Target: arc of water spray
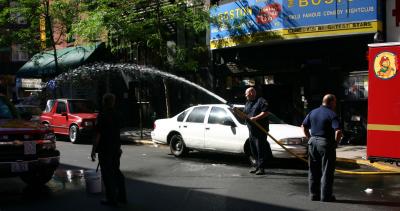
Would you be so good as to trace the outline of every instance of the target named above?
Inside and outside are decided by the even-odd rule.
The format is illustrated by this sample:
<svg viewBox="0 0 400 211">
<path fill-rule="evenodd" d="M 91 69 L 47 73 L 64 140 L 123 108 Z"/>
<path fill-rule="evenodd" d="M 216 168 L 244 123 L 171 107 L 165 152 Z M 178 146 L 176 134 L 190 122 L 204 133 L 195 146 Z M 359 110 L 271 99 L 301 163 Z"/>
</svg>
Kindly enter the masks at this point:
<svg viewBox="0 0 400 211">
<path fill-rule="evenodd" d="M 180 81 L 198 89 L 202 91 L 215 98 L 224 104 L 227 104 L 227 101 L 221 97 L 199 85 L 196 84 L 184 78 L 165 72 L 156 69 L 145 67 L 137 66 L 137 69 L 136 69 L 132 67 L 133 69 L 138 70 L 143 73 L 156 74 L 162 77 L 168 78 Z"/>
<path fill-rule="evenodd" d="M 182 82 L 186 84 L 196 88 L 199 90 L 204 92 L 218 100 L 224 104 L 227 104 L 227 101 L 221 97 L 210 91 L 201 86 L 194 83 L 184 78 L 165 72 L 159 70 L 151 67 L 147 67 L 134 64 L 123 63 L 117 64 L 97 63 L 92 65 L 84 66 L 79 67 L 69 72 L 56 77 L 56 80 L 63 80 L 63 77 L 70 75 L 78 75 L 80 70 L 82 72 L 88 71 L 86 72 L 98 72 L 101 70 L 109 72 L 111 71 L 120 73 L 127 87 L 129 86 L 129 81 L 130 79 L 129 74 L 133 74 L 137 71 L 142 73 L 146 73 L 152 75 L 157 75 L 164 78 L 167 78 Z"/>
</svg>

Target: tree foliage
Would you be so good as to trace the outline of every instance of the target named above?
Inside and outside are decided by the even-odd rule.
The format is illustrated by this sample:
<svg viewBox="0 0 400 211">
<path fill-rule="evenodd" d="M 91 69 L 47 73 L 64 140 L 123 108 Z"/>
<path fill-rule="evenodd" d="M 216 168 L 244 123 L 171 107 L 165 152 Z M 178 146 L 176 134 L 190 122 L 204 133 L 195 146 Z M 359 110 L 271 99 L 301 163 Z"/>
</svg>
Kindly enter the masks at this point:
<svg viewBox="0 0 400 211">
<path fill-rule="evenodd" d="M 45 42 L 47 47 L 52 46 L 61 42 L 60 38 L 69 32 L 72 24 L 76 19 L 79 9 L 80 0 L 13 0 L 10 4 L 8 0 L 0 0 L 1 9 L 0 16 L 0 29 L 3 33 L 0 33 L 0 46 L 10 46 L 13 44 L 21 44 L 31 55 L 41 50 L 40 27 L 40 20 L 47 20 L 45 28 L 46 38 Z M 57 36 L 54 36 L 52 40 L 50 34 L 52 34 L 50 30 L 53 30 Z"/>
<path fill-rule="evenodd" d="M 187 4 L 188 0 L 165 1 L 167 0 L 96 0 L 81 4 L 81 11 L 80 19 L 73 24 L 71 35 L 77 35 L 78 42 L 84 42 L 102 40 L 115 52 L 122 50 L 131 50 L 137 46 L 143 46 L 150 50 L 157 55 L 159 62 L 157 65 L 165 69 L 169 67 L 173 67 L 184 70 L 196 70 L 198 63 L 199 55 L 206 53 L 207 49 L 205 39 L 206 31 L 208 27 L 208 13 L 203 6 L 203 1 L 199 0 L 192 0 L 190 5 Z M 167 42 L 180 40 L 184 40 L 185 45 L 179 44 L 174 46 L 174 49 L 168 49 Z M 169 63 L 165 61 L 174 61 Z"/>
</svg>

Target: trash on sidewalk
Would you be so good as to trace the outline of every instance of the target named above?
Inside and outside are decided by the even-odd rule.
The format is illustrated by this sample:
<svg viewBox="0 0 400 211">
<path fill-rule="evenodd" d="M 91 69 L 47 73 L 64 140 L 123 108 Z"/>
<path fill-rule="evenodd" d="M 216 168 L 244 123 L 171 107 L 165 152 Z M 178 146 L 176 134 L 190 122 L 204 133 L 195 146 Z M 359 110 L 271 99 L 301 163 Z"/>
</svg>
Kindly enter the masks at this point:
<svg viewBox="0 0 400 211">
<path fill-rule="evenodd" d="M 373 189 L 369 188 L 368 188 L 363 191 L 367 194 L 372 194 L 373 193 Z"/>
</svg>

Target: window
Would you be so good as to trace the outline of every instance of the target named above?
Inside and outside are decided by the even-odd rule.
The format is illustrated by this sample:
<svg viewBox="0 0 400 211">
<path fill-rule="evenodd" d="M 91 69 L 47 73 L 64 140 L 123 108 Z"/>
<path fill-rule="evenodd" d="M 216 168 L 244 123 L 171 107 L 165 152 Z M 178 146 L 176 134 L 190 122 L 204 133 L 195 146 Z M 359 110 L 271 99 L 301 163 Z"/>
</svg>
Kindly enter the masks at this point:
<svg viewBox="0 0 400 211">
<path fill-rule="evenodd" d="M 208 106 L 201 106 L 199 107 L 195 107 L 189 115 L 186 121 L 187 122 L 199 123 L 203 123 L 204 121 L 205 116 L 208 109 Z"/>
<path fill-rule="evenodd" d="M 183 122 L 184 118 L 185 118 L 189 110 L 186 110 L 180 114 L 179 115 L 177 118 L 178 123 L 179 122 Z"/>
<path fill-rule="evenodd" d="M 90 101 L 80 100 L 70 100 L 69 102 L 68 100 L 69 109 L 70 113 L 93 113 L 95 109 L 94 110 L 94 106 Z"/>
<path fill-rule="evenodd" d="M 210 115 L 208 121 L 209 124 L 221 124 L 225 125 L 228 121 L 232 122 L 234 121 L 230 118 L 225 110 L 225 109 L 217 107 L 212 107 Z"/>
<path fill-rule="evenodd" d="M 11 15 L 10 13 L 10 18 L 12 22 L 13 23 L 17 25 L 23 25 L 27 24 L 27 20 L 26 19 L 21 13 L 16 10 L 19 5 L 20 4 L 16 1 L 11 1 L 10 3 L 11 11 L 10 9 Z"/>
<path fill-rule="evenodd" d="M 272 113 L 269 113 L 269 115 L 267 117 L 269 121 L 270 124 L 285 124 L 285 122 L 277 117 L 277 116 Z"/>
<path fill-rule="evenodd" d="M 23 50 L 23 48 L 21 44 L 16 44 L 12 45 L 12 61 L 27 61 L 29 60 L 29 56 L 27 52 Z"/>
<path fill-rule="evenodd" d="M 233 114 L 240 124 L 245 125 L 246 124 L 246 120 L 242 118 L 234 112 L 233 113 L 232 109 L 229 109 L 232 114 Z M 239 107 L 238 108 L 239 110 L 243 112 L 243 108 Z"/>
<path fill-rule="evenodd" d="M 5 99 L 1 98 L 0 99 L 0 119 L 12 119 L 16 117 L 15 113 L 13 113 L 13 111 L 10 106 Z"/>
<path fill-rule="evenodd" d="M 66 112 L 66 104 L 63 102 L 58 102 L 57 109 L 56 108 L 56 113 L 60 114 L 64 112 Z"/>
</svg>

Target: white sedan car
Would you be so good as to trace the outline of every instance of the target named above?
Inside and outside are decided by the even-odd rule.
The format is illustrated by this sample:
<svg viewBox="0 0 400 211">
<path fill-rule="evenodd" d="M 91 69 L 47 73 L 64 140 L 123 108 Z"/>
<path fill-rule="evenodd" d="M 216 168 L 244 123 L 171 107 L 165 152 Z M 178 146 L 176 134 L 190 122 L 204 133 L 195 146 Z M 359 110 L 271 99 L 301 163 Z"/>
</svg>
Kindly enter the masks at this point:
<svg viewBox="0 0 400 211">
<path fill-rule="evenodd" d="M 171 118 L 155 120 L 154 129 L 151 133 L 153 142 L 170 145 L 171 153 L 178 157 L 185 155 L 189 150 L 210 151 L 240 154 L 245 154 L 249 156 L 251 161 L 253 161 L 250 151 L 248 138 L 249 134 L 245 121 L 237 116 L 230 107 L 224 104 L 212 104 L 208 105 L 200 105 L 191 107 Z M 296 154 L 302 157 L 307 157 L 307 143 L 301 127 L 286 124 L 271 113 L 269 116 L 270 126 L 270 134 L 282 144 Z M 294 156 L 287 152 L 269 137 L 267 138 L 272 150 L 273 156 L 279 158 L 290 158 Z"/>
</svg>

